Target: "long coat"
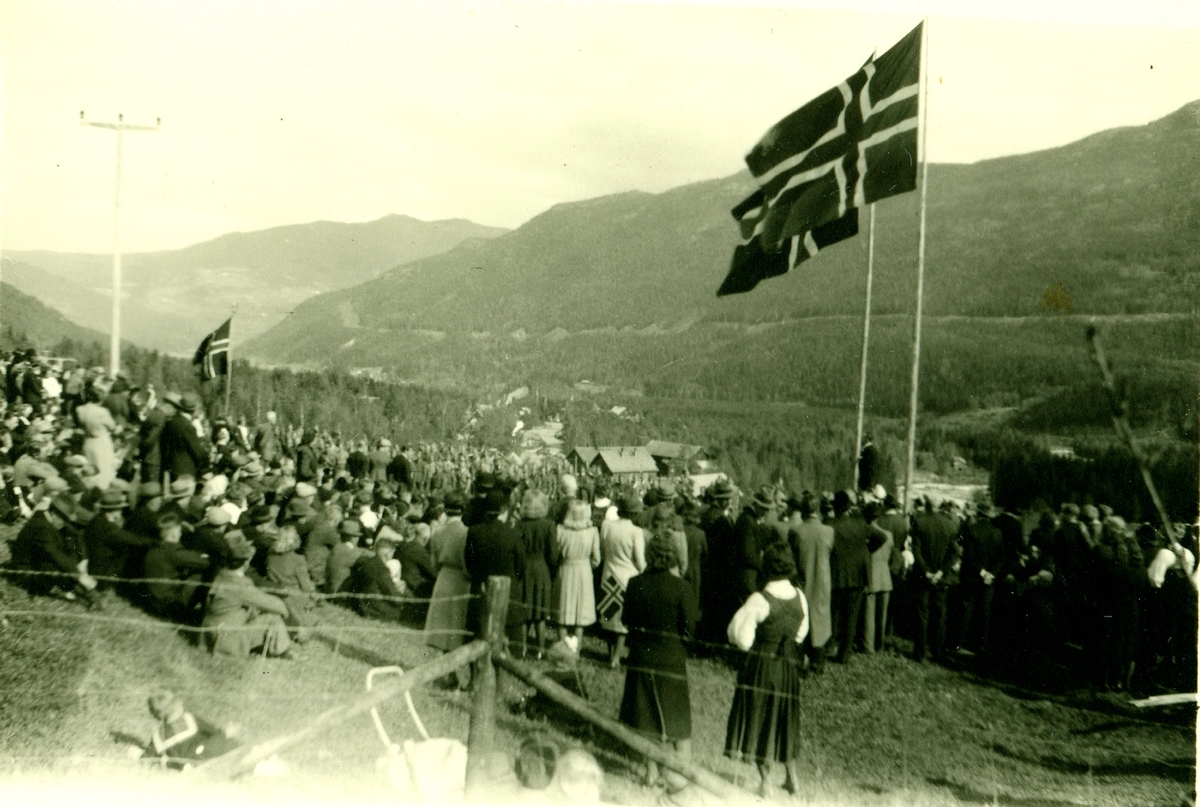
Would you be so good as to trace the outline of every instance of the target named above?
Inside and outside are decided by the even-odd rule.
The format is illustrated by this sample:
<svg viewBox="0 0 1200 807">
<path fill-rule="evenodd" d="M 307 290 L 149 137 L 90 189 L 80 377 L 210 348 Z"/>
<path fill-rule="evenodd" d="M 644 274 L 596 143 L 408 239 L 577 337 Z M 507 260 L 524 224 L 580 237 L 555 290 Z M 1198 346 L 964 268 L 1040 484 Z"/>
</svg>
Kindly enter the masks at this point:
<svg viewBox="0 0 1200 807">
<path fill-rule="evenodd" d="M 463 644 L 467 621 L 468 601 L 465 597 L 471 590 L 470 581 L 466 573 L 464 556 L 467 530 L 460 519 L 456 518 L 447 522 L 441 530 L 431 536 L 430 544 L 438 572 L 426 618 L 426 644 L 448 652 Z"/>
<path fill-rule="evenodd" d="M 519 533 L 507 524 L 493 517 L 469 527 L 464 552 L 466 570 L 471 581 L 471 594 L 481 594 L 489 576 L 506 576 L 512 580 L 506 623 L 510 627 L 522 625 L 526 620 L 524 607 L 520 599 L 525 567 L 525 552 Z M 468 628 L 476 631 L 480 630 L 481 599 L 473 599 L 470 603 Z"/>
<path fill-rule="evenodd" d="M 699 611 L 694 592 L 686 582 L 667 571 L 651 570 L 630 579 L 625 594 L 624 621 L 630 632 L 625 688 L 620 711 L 620 720 L 637 731 L 659 739 L 682 740 L 691 737 L 690 698 L 687 677 L 687 653 L 681 640 L 693 634 Z"/>
<path fill-rule="evenodd" d="M 832 581 L 830 558 L 834 543 L 834 528 L 821 523 L 815 516 L 802 522 L 792 530 L 795 540 L 795 549 L 797 556 L 797 567 L 803 579 L 803 591 L 809 607 L 810 629 L 810 639 L 813 646 L 819 648 L 825 646 L 832 634 L 831 611 Z"/>
</svg>

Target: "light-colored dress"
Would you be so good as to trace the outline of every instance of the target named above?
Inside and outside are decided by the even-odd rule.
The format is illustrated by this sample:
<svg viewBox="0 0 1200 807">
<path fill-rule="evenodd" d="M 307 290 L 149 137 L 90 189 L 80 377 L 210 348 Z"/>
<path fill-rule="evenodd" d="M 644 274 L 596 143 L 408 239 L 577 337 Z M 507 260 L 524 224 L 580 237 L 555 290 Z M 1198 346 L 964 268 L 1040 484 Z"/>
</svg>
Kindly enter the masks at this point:
<svg viewBox="0 0 1200 807">
<path fill-rule="evenodd" d="M 468 530 L 459 517 L 454 517 L 430 538 L 430 551 L 438 570 L 425 623 L 426 644 L 444 651 L 454 650 L 464 643 L 468 611 L 470 588 L 470 581 L 465 570 L 464 553 Z"/>
<path fill-rule="evenodd" d="M 554 584 L 555 594 L 554 600 L 558 605 L 559 625 L 567 627 L 586 627 L 596 622 L 595 596 L 591 571 L 600 564 L 601 558 L 599 530 L 592 526 L 582 529 L 574 529 L 560 525 L 556 531 L 562 558 Z"/>
<path fill-rule="evenodd" d="M 115 420 L 109 410 L 96 403 L 89 403 L 78 407 L 75 414 L 77 420 L 87 435 L 82 446 L 82 453 L 97 470 L 97 474 L 87 480 L 88 484 L 103 490 L 117 477 L 117 461 L 111 435 L 116 428 Z"/>
<path fill-rule="evenodd" d="M 598 609 L 601 624 L 606 630 L 617 633 L 628 633 L 621 619 L 625 592 L 629 579 L 641 573 L 646 568 L 644 531 L 628 519 L 622 518 L 617 520 L 603 522 L 601 529 L 600 546 L 604 565 L 601 574 L 601 599 Z"/>
</svg>

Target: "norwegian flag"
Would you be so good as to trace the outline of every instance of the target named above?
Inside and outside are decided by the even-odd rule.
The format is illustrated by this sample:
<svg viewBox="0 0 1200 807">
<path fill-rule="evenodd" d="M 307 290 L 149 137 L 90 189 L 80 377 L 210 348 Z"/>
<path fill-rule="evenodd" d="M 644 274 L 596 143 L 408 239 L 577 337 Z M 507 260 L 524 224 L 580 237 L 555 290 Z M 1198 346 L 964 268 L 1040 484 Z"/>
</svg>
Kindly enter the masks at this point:
<svg viewBox="0 0 1200 807">
<path fill-rule="evenodd" d="M 200 365 L 201 379 L 206 380 L 228 374 L 228 360 L 230 345 L 230 336 L 232 317 L 213 332 L 206 336 L 200 345 L 193 359 L 193 364 Z"/>
<path fill-rule="evenodd" d="M 731 211 L 740 224 L 745 242 L 736 249 L 729 274 L 717 296 L 750 290 L 762 279 L 783 274 L 824 247 L 858 234 L 856 208 L 916 188 L 918 109 L 922 23 L 878 59 L 872 58 L 855 74 L 775 124 L 751 150 L 745 160 L 760 189 Z"/>
</svg>

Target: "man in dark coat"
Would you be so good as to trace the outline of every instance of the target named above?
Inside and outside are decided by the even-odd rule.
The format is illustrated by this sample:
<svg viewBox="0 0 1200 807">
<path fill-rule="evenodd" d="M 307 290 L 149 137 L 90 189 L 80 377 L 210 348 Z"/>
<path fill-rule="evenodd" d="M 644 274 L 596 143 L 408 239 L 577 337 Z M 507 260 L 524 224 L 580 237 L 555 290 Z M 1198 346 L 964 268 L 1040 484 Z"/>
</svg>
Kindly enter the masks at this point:
<svg viewBox="0 0 1200 807">
<path fill-rule="evenodd" d="M 699 628 L 701 638 L 708 642 L 725 643 L 727 625 L 739 606 L 737 584 L 729 573 L 735 566 L 735 539 L 734 524 L 731 513 L 734 490 L 728 480 L 720 479 L 705 492 L 709 504 L 700 517 L 700 528 L 704 531 L 708 550 L 707 563 L 702 566 L 703 578 L 708 581 L 700 593 L 701 601 L 702 621 Z"/>
<path fill-rule="evenodd" d="M 303 433 L 301 446 L 297 449 L 296 464 L 296 478 L 298 482 L 307 482 L 315 486 L 320 486 L 321 469 L 319 453 L 315 445 L 317 434 L 316 430 L 310 427 Z"/>
<path fill-rule="evenodd" d="M 169 472 L 173 480 L 184 476 L 197 477 L 209 468 L 209 453 L 197 434 L 194 424 L 184 413 L 197 410 L 198 400 L 189 395 L 186 399 L 175 393 L 167 393 L 164 400 L 179 410 L 164 423 L 160 437 L 160 447 L 163 470 Z"/>
<path fill-rule="evenodd" d="M 401 598 L 409 593 L 398 588 L 393 579 L 387 564 L 393 557 L 401 536 L 386 527 L 375 540 L 372 553 L 365 555 L 357 561 L 351 569 L 349 578 L 340 588 L 340 593 L 383 596 L 372 596 L 354 597 L 350 599 L 350 606 L 364 617 L 390 622 L 399 622 L 403 611 Z"/>
<path fill-rule="evenodd" d="M 830 557 L 831 587 L 831 612 L 835 637 L 838 643 L 836 662 L 846 664 L 855 641 L 864 594 L 870 578 L 871 553 L 886 543 L 887 534 L 879 528 L 867 523 L 861 514 L 855 509 L 849 492 L 840 490 L 835 493 L 833 501 L 834 519 L 828 524 L 834 531 L 834 542 Z"/>
<path fill-rule="evenodd" d="M 738 585 L 738 606 L 760 588 L 759 580 L 762 554 L 766 547 L 776 539 L 775 531 L 764 524 L 764 520 L 769 514 L 773 505 L 773 493 L 765 489 L 755 493 L 734 524 L 735 558 L 737 563 Z"/>
<path fill-rule="evenodd" d="M 127 500 L 120 491 L 111 489 L 104 493 L 98 504 L 100 513 L 93 517 L 84 531 L 83 536 L 89 559 L 88 573 L 97 577 L 136 577 L 142 566 L 145 551 L 157 542 L 154 538 L 133 533 L 124 529 L 124 508 Z M 97 588 L 104 589 L 112 586 L 111 582 L 99 579 Z"/>
<path fill-rule="evenodd" d="M 688 557 L 687 571 L 683 575 L 683 579 L 691 585 L 698 605 L 701 600 L 703 587 L 702 582 L 703 569 L 707 565 L 708 547 L 706 534 L 699 525 L 702 514 L 702 506 L 697 502 L 689 499 L 684 505 L 681 513 L 687 543 Z"/>
<path fill-rule="evenodd" d="M 865 434 L 864 439 L 864 444 L 861 450 L 858 461 L 858 487 L 860 491 L 870 491 L 881 482 L 880 477 L 881 465 L 879 451 L 870 434 Z"/>
<path fill-rule="evenodd" d="M 928 650 L 932 650 L 934 661 L 945 662 L 946 636 L 948 612 L 948 595 L 950 586 L 956 582 L 961 565 L 953 524 L 945 514 L 934 509 L 935 503 L 931 500 L 924 512 L 918 512 L 914 518 L 911 532 L 914 557 L 916 624 L 914 640 L 914 660 L 924 662 Z M 933 620 L 933 636 L 929 636 L 931 615 Z"/>
<path fill-rule="evenodd" d="M 501 490 L 493 489 L 484 497 L 480 506 L 481 521 L 469 527 L 464 551 L 465 567 L 471 582 L 471 594 L 481 594 L 489 576 L 505 576 L 511 579 L 510 598 L 505 630 L 510 640 L 519 641 L 526 618 L 521 603 L 522 584 L 524 576 L 525 556 L 524 547 L 519 533 L 506 523 L 508 511 L 508 495 Z M 472 599 L 467 628 L 478 632 L 481 628 L 481 599 Z"/>
<path fill-rule="evenodd" d="M 183 530 L 183 523 L 176 512 L 160 514 L 157 521 L 161 542 L 147 551 L 144 563 L 144 572 L 148 581 L 144 599 L 147 608 L 152 614 L 175 621 L 185 623 L 197 621 L 200 595 L 199 587 L 203 581 L 203 574 L 210 566 L 210 557 L 203 553 L 183 548 L 180 543 Z"/>
<path fill-rule="evenodd" d="M 72 521 L 76 511 L 74 502 L 68 494 L 60 492 L 51 499 L 48 507 L 40 507 L 28 520 L 11 545 L 11 564 L 14 569 L 49 573 L 44 575 L 30 575 L 25 579 L 26 588 L 33 594 L 62 596 L 68 599 L 80 599 L 90 608 L 100 608 L 100 601 L 95 591 L 97 582 L 86 570 L 86 548 Z"/>
<path fill-rule="evenodd" d="M 960 541 L 962 548 L 961 584 L 961 626 L 959 632 L 959 646 L 981 654 L 989 652 L 990 627 L 996 584 L 1005 558 L 1003 536 L 991 520 L 999 513 L 988 500 L 978 504 L 975 516 L 963 524 L 960 530 Z"/>
<path fill-rule="evenodd" d="M 141 465 L 141 478 L 142 482 L 161 481 L 162 466 L 161 435 L 166 422 L 176 411 L 173 405 L 165 401 L 151 407 L 150 394 L 143 390 L 135 394 L 135 403 L 138 416 L 138 436 L 137 457 Z"/>
<path fill-rule="evenodd" d="M 411 486 L 411 479 L 410 464 L 407 456 L 408 446 L 402 446 L 398 452 L 391 458 L 386 467 L 386 473 L 387 479 L 393 481 L 406 488 Z"/>
</svg>

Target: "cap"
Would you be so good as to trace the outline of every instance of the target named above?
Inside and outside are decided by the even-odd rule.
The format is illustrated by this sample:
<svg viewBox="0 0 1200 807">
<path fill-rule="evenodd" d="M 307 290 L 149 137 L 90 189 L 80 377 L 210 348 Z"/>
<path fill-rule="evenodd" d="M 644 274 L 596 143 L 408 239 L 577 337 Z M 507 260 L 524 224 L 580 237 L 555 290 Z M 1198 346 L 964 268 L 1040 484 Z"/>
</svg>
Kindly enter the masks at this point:
<svg viewBox="0 0 1200 807">
<path fill-rule="evenodd" d="M 314 497 L 317 493 L 317 488 L 309 483 L 301 481 L 296 484 L 295 489 L 295 496 L 301 498 L 309 498 Z"/>
</svg>

